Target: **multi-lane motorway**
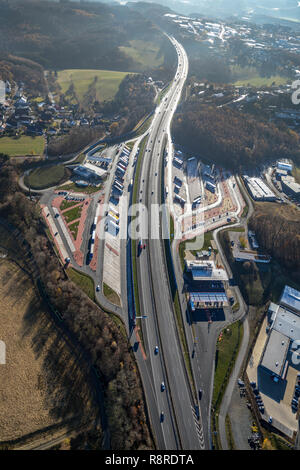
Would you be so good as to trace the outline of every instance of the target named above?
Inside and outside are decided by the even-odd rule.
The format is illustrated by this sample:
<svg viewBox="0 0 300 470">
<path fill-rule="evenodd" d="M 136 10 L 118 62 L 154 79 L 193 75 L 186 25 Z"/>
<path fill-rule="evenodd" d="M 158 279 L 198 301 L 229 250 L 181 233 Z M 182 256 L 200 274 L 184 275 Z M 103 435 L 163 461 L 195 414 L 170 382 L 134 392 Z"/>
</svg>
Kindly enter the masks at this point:
<svg viewBox="0 0 300 470">
<path fill-rule="evenodd" d="M 159 416 L 162 410 L 164 414 L 164 421 L 159 423 L 162 430 L 163 448 L 170 449 L 200 449 L 204 447 L 201 425 L 201 421 L 197 420 L 194 409 L 194 402 L 182 354 L 176 327 L 173 300 L 171 295 L 163 245 L 160 234 L 159 240 L 149 236 L 146 242 L 147 247 L 138 255 L 138 282 L 141 311 L 148 316 L 143 325 L 143 335 L 147 356 L 146 362 L 149 373 L 153 380 L 153 386 L 157 407 L 149 411 L 155 428 L 154 412 Z M 174 80 L 161 104 L 157 109 L 151 126 L 143 159 L 138 187 L 139 202 L 148 208 L 148 227 L 150 231 L 156 226 L 161 231 L 159 220 L 154 218 L 155 210 L 153 204 L 161 204 L 161 176 L 164 145 L 172 117 L 175 111 L 188 72 L 188 61 L 184 50 L 178 42 L 171 38 L 178 55 L 178 66 Z M 165 392 L 160 388 L 163 381 L 166 387 Z M 156 345 L 160 349 L 158 354 L 154 353 Z"/>
</svg>

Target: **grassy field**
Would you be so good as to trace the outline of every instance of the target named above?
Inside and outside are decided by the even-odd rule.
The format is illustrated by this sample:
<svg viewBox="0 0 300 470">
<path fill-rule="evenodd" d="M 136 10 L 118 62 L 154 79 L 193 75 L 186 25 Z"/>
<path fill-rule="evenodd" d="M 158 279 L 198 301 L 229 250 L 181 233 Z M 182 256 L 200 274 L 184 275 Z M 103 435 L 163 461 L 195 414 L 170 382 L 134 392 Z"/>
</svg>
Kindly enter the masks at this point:
<svg viewBox="0 0 300 470">
<path fill-rule="evenodd" d="M 78 186 L 74 183 L 69 183 L 62 185 L 59 189 L 66 191 L 68 191 L 67 190 L 84 194 L 91 194 L 100 191 L 101 187 L 101 185 L 100 185 L 97 187 L 92 186 L 84 187 L 80 187 Z"/>
<path fill-rule="evenodd" d="M 62 211 L 68 208 L 70 208 L 78 204 L 78 201 L 71 201 L 63 200 L 60 206 L 60 210 L 62 210 Z"/>
<path fill-rule="evenodd" d="M 223 333 L 221 341 L 218 341 L 217 346 L 214 382 L 213 398 L 212 400 L 214 407 L 220 406 L 223 394 L 226 388 L 226 385 L 229 379 L 231 371 L 235 361 L 243 335 L 243 328 L 241 322 L 235 322 L 235 323 L 225 328 L 222 333 Z"/>
<path fill-rule="evenodd" d="M 120 306 L 121 305 L 119 296 L 118 295 L 114 290 L 105 283 L 103 283 L 103 292 L 105 297 L 112 303 L 118 306 Z"/>
<path fill-rule="evenodd" d="M 39 168 L 30 172 L 29 175 L 25 176 L 24 181 L 27 186 L 31 186 L 31 188 L 36 189 L 43 189 L 54 186 L 58 185 L 62 181 L 66 175 L 66 170 L 64 165 L 55 165 L 55 166 Z"/>
<path fill-rule="evenodd" d="M 74 239 L 75 240 L 76 240 L 78 231 L 79 224 L 80 222 L 78 221 L 76 222 L 72 223 L 74 224 L 69 225 L 69 228 L 71 232 Z"/>
<path fill-rule="evenodd" d="M 288 82 L 288 78 L 279 75 L 275 75 L 270 77 L 261 77 L 255 67 L 248 67 L 232 66 L 231 68 L 234 78 L 234 86 L 247 86 L 248 84 L 254 87 L 270 86 L 274 83 L 278 85 L 284 84 Z"/>
<path fill-rule="evenodd" d="M 67 211 L 63 213 L 63 216 L 68 224 L 80 218 L 82 210 L 82 204 L 75 207 L 74 207 Z"/>
<path fill-rule="evenodd" d="M 96 77 L 97 77 L 96 86 L 96 100 L 101 101 L 109 100 L 113 99 L 118 90 L 120 83 L 127 74 L 127 72 L 112 71 L 106 70 L 93 70 L 85 69 L 81 70 L 77 69 L 67 69 L 58 72 L 57 80 L 63 93 L 65 93 L 73 82 L 76 94 L 80 102 L 81 101 Z"/>
<path fill-rule="evenodd" d="M 92 403 L 93 402 L 86 378 L 81 365 L 77 362 L 76 358 L 57 331 L 39 298 L 30 277 L 21 270 L 14 262 L 5 259 L 0 261 L 0 294 L 2 301 L 2 308 L 0 314 L 0 323 L 1 339 L 6 343 L 6 365 L 1 367 L 0 396 L 0 441 L 13 440 L 34 432 L 38 433 L 48 427 L 62 426 L 66 419 L 77 417 L 81 419 L 95 419 Z"/>
<path fill-rule="evenodd" d="M 159 47 L 151 42 L 139 40 L 131 40 L 128 46 L 121 46 L 119 49 L 136 61 L 142 68 L 154 68 L 163 64 L 164 58 L 163 56 L 159 56 Z"/>
<path fill-rule="evenodd" d="M 22 136 L 18 137 L 0 137 L 0 152 L 11 156 L 37 155 L 42 155 L 44 151 L 45 141 L 43 136 L 29 137 L 31 136 Z"/>
<path fill-rule="evenodd" d="M 70 279 L 72 281 L 76 284 L 94 301 L 95 299 L 95 289 L 93 279 L 88 276 L 72 268 L 68 268 L 67 272 Z"/>
</svg>

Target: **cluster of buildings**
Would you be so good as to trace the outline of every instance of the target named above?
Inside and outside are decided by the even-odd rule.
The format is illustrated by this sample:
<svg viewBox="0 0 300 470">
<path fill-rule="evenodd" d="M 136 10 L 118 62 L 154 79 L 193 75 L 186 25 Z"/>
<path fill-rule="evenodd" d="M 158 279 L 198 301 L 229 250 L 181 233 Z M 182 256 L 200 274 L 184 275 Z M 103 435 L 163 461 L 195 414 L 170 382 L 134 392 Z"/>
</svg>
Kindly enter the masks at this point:
<svg viewBox="0 0 300 470">
<path fill-rule="evenodd" d="M 282 191 L 289 197 L 294 200 L 300 202 L 300 185 L 296 182 L 294 177 L 291 174 L 293 168 L 292 164 L 285 162 L 278 162 L 277 167 L 275 171 L 275 179 L 280 182 Z"/>
<path fill-rule="evenodd" d="M 50 93 L 46 99 L 26 96 L 23 83 L 13 84 L 6 82 L 6 93 L 5 100 L 0 105 L 0 135 L 14 136 L 20 133 L 32 136 L 50 136 L 61 135 L 69 133 L 71 129 L 78 127 L 94 127 L 100 125 L 104 126 L 106 130 L 106 135 L 110 135 L 110 125 L 114 122 L 118 122 L 121 116 L 105 116 L 101 113 L 93 113 L 92 117 L 80 110 L 78 104 L 71 104 L 63 106 L 56 103 Z"/>
<path fill-rule="evenodd" d="M 189 36 L 194 36 L 206 43 L 211 47 L 217 44 L 225 46 L 232 39 L 239 39 L 253 52 L 253 56 L 257 59 L 263 58 L 267 52 L 272 49 L 282 50 L 296 53 L 300 53 L 300 35 L 286 28 L 282 28 L 278 25 L 267 25 L 262 26 L 248 22 L 249 18 L 245 18 L 245 21 L 228 22 L 212 21 L 202 18 L 198 18 L 172 14 L 163 15 L 170 20 L 183 33 Z"/>
<path fill-rule="evenodd" d="M 285 285 L 278 304 L 270 303 L 265 321 L 256 342 L 253 353 L 255 360 L 249 363 L 247 370 L 247 374 L 252 386 L 256 387 L 254 391 L 259 392 L 263 399 L 264 406 L 261 412 L 261 420 L 266 422 L 291 439 L 294 439 L 298 429 L 298 422 L 300 387 L 300 354 L 299 350 L 300 328 L 300 292 L 292 287 Z"/>
<path fill-rule="evenodd" d="M 192 312 L 196 312 L 198 310 L 205 310 L 206 319 L 211 323 L 211 311 L 229 306 L 229 300 L 225 290 L 228 286 L 228 276 L 225 269 L 218 265 L 210 247 L 208 251 L 204 251 L 197 253 L 197 259 L 190 260 L 186 259 L 185 262 L 185 270 L 188 277 L 188 303 Z"/>
</svg>

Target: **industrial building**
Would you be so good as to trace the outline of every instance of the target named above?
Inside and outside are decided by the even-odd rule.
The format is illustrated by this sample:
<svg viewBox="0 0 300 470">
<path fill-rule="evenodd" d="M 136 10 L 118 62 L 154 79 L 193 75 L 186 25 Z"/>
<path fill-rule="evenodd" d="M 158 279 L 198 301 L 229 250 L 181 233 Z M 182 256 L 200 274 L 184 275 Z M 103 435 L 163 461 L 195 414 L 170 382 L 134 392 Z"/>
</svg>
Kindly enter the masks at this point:
<svg viewBox="0 0 300 470">
<path fill-rule="evenodd" d="M 277 169 L 275 172 L 276 179 L 277 181 L 281 181 L 281 178 L 287 176 L 288 174 L 289 173 L 285 170 L 281 169 Z"/>
<path fill-rule="evenodd" d="M 297 200 L 298 201 L 300 201 L 300 184 L 298 184 L 292 176 L 283 176 L 281 179 L 282 190 L 290 197 Z"/>
<path fill-rule="evenodd" d="M 275 194 L 273 192 L 265 183 L 261 178 L 255 177 L 250 177 L 246 175 L 243 175 L 243 179 L 248 190 L 252 198 L 257 201 L 275 201 L 277 198 Z"/>
<path fill-rule="evenodd" d="M 268 314 L 268 336 L 260 362 L 260 366 L 267 370 L 271 375 L 279 380 L 285 380 L 289 364 L 290 356 L 294 348 L 292 343 L 300 339 L 300 292 L 294 289 L 289 286 L 285 286 L 279 304 L 270 303 Z"/>
<path fill-rule="evenodd" d="M 99 180 L 99 176 L 96 171 L 95 171 L 92 169 L 82 165 L 78 165 L 73 170 L 73 172 L 76 176 L 77 175 L 86 180 Z"/>
<path fill-rule="evenodd" d="M 285 286 L 285 287 L 280 300 L 280 305 L 281 305 L 287 308 L 297 314 L 300 315 L 300 292 L 293 288 L 289 286 Z M 299 338 L 300 340 L 300 335 Z"/>
<path fill-rule="evenodd" d="M 277 163 L 277 169 L 284 170 L 285 170 L 290 173 L 292 172 L 293 166 L 292 164 L 286 162 L 282 162 L 282 161 Z"/>
</svg>

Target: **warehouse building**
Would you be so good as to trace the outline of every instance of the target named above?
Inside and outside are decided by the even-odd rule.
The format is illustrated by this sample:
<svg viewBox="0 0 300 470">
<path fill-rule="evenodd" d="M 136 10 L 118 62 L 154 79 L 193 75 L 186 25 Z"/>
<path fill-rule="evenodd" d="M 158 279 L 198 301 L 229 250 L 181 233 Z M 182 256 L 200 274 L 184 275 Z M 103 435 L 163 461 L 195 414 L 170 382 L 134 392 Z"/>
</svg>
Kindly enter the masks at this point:
<svg viewBox="0 0 300 470">
<path fill-rule="evenodd" d="M 277 198 L 275 194 L 271 190 L 264 182 L 261 178 L 255 177 L 250 177 L 244 174 L 243 179 L 250 194 L 253 199 L 257 201 L 275 201 Z"/>
<path fill-rule="evenodd" d="M 293 166 L 292 164 L 285 162 L 280 161 L 280 162 L 277 163 L 277 169 L 284 170 L 285 170 L 290 173 L 292 172 Z"/>
<path fill-rule="evenodd" d="M 300 339 L 300 292 L 289 286 L 285 286 L 279 304 L 271 303 L 268 310 L 268 337 L 260 361 L 260 366 L 270 373 L 273 378 L 276 377 L 275 383 L 278 380 L 285 380 L 290 361 L 291 354 L 293 354 L 294 342 Z"/>
<path fill-rule="evenodd" d="M 300 201 L 300 184 L 297 183 L 293 177 L 289 176 L 285 176 L 281 178 L 282 190 L 290 197 L 297 200 L 298 201 Z"/>
<path fill-rule="evenodd" d="M 300 316 L 300 292 L 295 289 L 291 287 L 286 285 L 282 294 L 280 301 L 280 305 L 281 305 L 296 313 Z M 299 338 L 300 340 L 300 335 Z"/>
</svg>

